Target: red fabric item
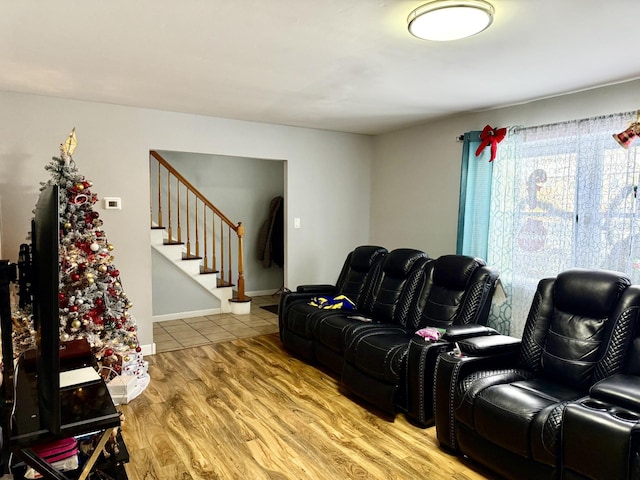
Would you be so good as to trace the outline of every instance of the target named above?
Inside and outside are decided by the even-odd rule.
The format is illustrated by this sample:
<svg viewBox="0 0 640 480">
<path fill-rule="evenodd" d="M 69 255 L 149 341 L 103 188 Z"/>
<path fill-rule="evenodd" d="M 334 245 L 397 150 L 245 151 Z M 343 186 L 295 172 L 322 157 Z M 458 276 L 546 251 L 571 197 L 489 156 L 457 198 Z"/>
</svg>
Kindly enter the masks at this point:
<svg viewBox="0 0 640 480">
<path fill-rule="evenodd" d="M 480 155 L 486 146 L 491 145 L 491 156 L 489 161 L 491 162 L 495 159 L 497 152 L 497 144 L 501 142 L 505 138 L 506 134 L 506 128 L 499 128 L 493 129 L 490 125 L 486 125 L 483 130 L 480 134 L 481 143 L 476 151 L 475 155 L 478 156 Z"/>
<path fill-rule="evenodd" d="M 33 451 L 44 460 L 50 463 L 65 459 L 77 454 L 78 454 L 78 447 L 77 440 L 73 437 L 63 439 L 41 444 L 33 447 Z"/>
</svg>

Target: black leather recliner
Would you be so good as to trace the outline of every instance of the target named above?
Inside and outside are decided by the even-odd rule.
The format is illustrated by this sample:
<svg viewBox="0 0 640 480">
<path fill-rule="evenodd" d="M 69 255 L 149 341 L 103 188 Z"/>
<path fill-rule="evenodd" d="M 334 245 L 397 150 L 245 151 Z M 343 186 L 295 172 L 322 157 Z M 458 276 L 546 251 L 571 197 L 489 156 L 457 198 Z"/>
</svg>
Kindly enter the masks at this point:
<svg viewBox="0 0 640 480">
<path fill-rule="evenodd" d="M 383 261 L 381 278 L 373 291 L 372 303 L 364 308 L 351 311 L 318 310 L 307 315 L 307 322 L 313 334 L 316 360 L 336 373 L 341 374 L 343 365 L 345 341 L 349 332 L 357 331 L 361 329 L 376 328 L 390 324 L 400 324 L 399 318 L 406 316 L 418 283 L 417 281 L 423 268 L 430 260 L 426 253 L 415 249 L 401 248 L 389 252 Z"/>
<path fill-rule="evenodd" d="M 411 403 L 411 413 L 418 417 L 419 408 L 426 409 L 425 402 L 431 404 L 431 396 L 435 355 L 428 356 L 432 360 L 425 364 L 420 351 L 432 348 L 434 353 L 442 351 L 449 345 L 453 337 L 429 342 L 414 332 L 427 326 L 445 329 L 451 325 L 486 324 L 493 294 L 497 283 L 498 273 L 479 259 L 466 256 L 446 255 L 426 264 L 419 278 L 419 283 L 408 311 L 394 318 L 395 322 L 387 328 L 363 328 L 357 331 L 350 331 L 346 340 L 345 361 L 342 373 L 342 383 L 348 390 L 387 413 L 393 414 L 398 410 L 407 410 L 407 401 Z M 498 333 L 491 329 L 481 328 L 472 328 L 468 334 L 479 334 Z M 416 354 L 408 366 L 407 361 L 410 343 L 414 341 Z M 410 375 L 405 374 L 410 368 Z M 409 382 L 411 387 L 408 393 Z"/>
<path fill-rule="evenodd" d="M 313 336 L 307 318 L 310 313 L 317 312 L 317 308 L 309 305 L 309 301 L 315 296 L 331 296 L 344 295 L 354 302 L 359 309 L 368 310 L 372 302 L 372 291 L 377 285 L 380 279 L 382 262 L 387 253 L 385 248 L 377 246 L 359 246 L 348 254 L 335 285 L 326 284 L 316 285 L 301 285 L 297 287 L 296 291 L 283 294 L 280 299 L 278 311 L 279 319 L 279 331 L 281 340 L 286 347 L 301 356 L 309 360 L 315 360 Z"/>
<path fill-rule="evenodd" d="M 584 398 L 594 384 L 613 375 L 624 372 L 637 334 L 640 303 L 640 288 L 630 285 L 629 279 L 621 273 L 605 271 L 573 269 L 539 282 L 524 329 L 523 337 L 516 354 L 492 355 L 499 351 L 499 336 L 459 341 L 462 352 L 461 358 L 444 353 L 440 354 L 436 367 L 436 419 L 437 437 L 442 447 L 456 450 L 504 477 L 514 479 L 532 479 L 559 478 L 562 464 L 561 430 L 566 406 Z M 482 355 L 482 342 L 488 343 L 489 355 Z M 581 455 L 592 455 L 587 450 Z"/>
</svg>

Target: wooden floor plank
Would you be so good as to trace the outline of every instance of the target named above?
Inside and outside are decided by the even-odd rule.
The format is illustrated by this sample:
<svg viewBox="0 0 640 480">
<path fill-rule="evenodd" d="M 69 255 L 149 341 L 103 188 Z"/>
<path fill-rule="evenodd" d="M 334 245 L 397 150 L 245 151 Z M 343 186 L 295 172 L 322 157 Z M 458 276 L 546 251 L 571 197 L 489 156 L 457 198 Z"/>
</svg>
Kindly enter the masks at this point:
<svg viewBox="0 0 640 480">
<path fill-rule="evenodd" d="M 179 479 L 184 480 L 218 479 L 284 480 L 399 479 L 428 478 L 434 480 L 479 480 L 488 477 L 438 448 L 434 429 L 420 429 L 411 424 L 401 414 L 391 419 L 344 393 L 335 375 L 298 359 L 283 349 L 277 333 L 158 354 L 149 357 L 151 382 L 141 396 L 122 408 L 126 417 L 122 431 L 132 458 L 126 469 L 131 480 Z"/>
</svg>

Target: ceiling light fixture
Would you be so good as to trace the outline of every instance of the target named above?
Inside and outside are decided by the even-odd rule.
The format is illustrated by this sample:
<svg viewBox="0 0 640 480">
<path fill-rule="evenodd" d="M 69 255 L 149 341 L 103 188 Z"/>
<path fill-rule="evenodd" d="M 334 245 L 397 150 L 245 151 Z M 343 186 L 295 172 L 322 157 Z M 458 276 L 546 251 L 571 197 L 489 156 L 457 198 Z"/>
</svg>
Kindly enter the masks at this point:
<svg viewBox="0 0 640 480">
<path fill-rule="evenodd" d="M 491 4 L 483 0 L 433 0 L 413 10 L 407 19 L 409 32 L 418 38 L 437 41 L 446 41 L 455 40 L 471 36 L 483 31 L 490 26 L 493 20 L 494 9 Z"/>
</svg>

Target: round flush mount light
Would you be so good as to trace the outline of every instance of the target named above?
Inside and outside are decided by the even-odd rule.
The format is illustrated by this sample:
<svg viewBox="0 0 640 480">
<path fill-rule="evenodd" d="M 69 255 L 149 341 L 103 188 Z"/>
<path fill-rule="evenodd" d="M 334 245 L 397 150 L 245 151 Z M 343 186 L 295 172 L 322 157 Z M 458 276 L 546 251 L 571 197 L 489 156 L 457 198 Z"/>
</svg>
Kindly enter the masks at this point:
<svg viewBox="0 0 640 480">
<path fill-rule="evenodd" d="M 483 0 L 433 0 L 413 10 L 407 19 L 409 32 L 418 38 L 437 41 L 451 41 L 471 36 L 483 31 L 490 26 L 493 20 L 494 9 L 491 4 Z"/>
</svg>

